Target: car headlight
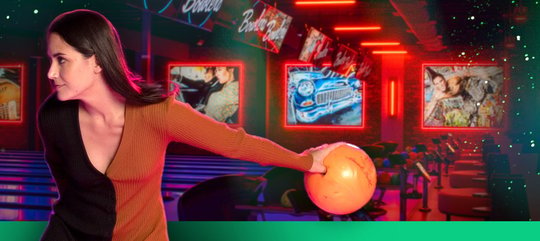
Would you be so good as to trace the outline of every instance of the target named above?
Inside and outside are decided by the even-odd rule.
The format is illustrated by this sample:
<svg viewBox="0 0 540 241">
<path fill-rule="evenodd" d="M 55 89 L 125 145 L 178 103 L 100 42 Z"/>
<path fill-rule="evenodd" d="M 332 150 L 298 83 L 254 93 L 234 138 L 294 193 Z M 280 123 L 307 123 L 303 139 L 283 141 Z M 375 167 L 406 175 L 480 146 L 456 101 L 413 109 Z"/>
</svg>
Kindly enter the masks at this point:
<svg viewBox="0 0 540 241">
<path fill-rule="evenodd" d="M 315 89 L 315 87 L 314 83 L 310 80 L 304 80 L 299 83 L 297 90 L 299 94 L 305 97 L 312 95 Z"/>
<path fill-rule="evenodd" d="M 354 80 L 350 83 L 351 85 L 355 90 L 359 88 L 360 88 L 360 81 L 358 80 Z"/>
</svg>

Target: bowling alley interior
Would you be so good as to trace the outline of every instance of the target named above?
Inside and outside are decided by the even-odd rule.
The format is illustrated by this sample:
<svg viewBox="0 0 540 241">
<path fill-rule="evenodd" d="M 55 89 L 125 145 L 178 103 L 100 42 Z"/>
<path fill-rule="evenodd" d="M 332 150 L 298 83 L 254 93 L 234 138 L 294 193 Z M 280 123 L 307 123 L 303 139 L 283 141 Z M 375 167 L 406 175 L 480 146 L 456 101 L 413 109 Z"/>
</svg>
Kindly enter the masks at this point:
<svg viewBox="0 0 540 241">
<path fill-rule="evenodd" d="M 207 135 L 196 137 L 208 144 L 196 146 L 172 141 L 163 152 L 164 161 L 152 175 L 161 175 L 161 197 L 166 221 L 540 221 L 540 115 L 537 110 L 540 105 L 540 42 L 534 37 L 540 23 L 540 2 L 532 0 L 445 1 L 441 0 L 339 0 L 335 1 L 273 0 L 50 0 L 13 1 L 1 2 L 0 15 L 0 221 L 48 221 L 54 206 L 63 199 L 50 168 L 52 161 L 61 168 L 74 165 L 66 156 L 76 151 L 57 147 L 64 140 L 50 146 L 60 158 L 48 154 L 39 129 L 38 114 L 48 98 L 58 98 L 67 86 L 60 85 L 53 67 L 59 65 L 50 52 L 48 26 L 59 14 L 78 9 L 89 9 L 104 15 L 117 30 L 127 67 L 141 82 L 164 89 L 173 102 L 186 106 L 205 122 L 211 122 L 225 132 L 243 132 L 272 143 L 304 157 L 316 159 L 315 150 L 328 150 L 320 160 L 325 170 L 318 173 L 261 162 L 271 153 L 238 144 L 236 152 L 256 153 L 250 160 L 214 152 L 220 143 Z M 182 125 L 170 126 L 164 123 L 181 123 L 182 115 L 145 116 L 170 128 L 186 128 Z M 49 134 L 61 140 L 67 124 L 59 117 Z M 86 166 L 95 170 L 79 134 Z M 74 178 L 86 173 L 69 173 L 73 187 L 86 188 Z M 146 140 L 125 140 L 121 142 L 135 143 Z M 148 131 L 129 128 L 133 133 Z M 65 102 L 80 102 L 75 98 Z"/>
</svg>

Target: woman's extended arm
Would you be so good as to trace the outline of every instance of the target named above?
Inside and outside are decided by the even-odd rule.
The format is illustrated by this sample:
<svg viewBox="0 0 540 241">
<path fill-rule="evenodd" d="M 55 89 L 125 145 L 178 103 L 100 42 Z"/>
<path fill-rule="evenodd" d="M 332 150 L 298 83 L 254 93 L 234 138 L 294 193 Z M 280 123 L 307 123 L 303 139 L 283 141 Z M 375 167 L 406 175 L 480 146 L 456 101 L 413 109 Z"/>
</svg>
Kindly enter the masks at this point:
<svg viewBox="0 0 540 241">
<path fill-rule="evenodd" d="M 227 126 L 226 124 L 215 121 L 208 117 L 194 110 L 186 104 L 172 99 L 168 99 L 167 108 L 165 116 L 166 128 L 167 133 L 171 141 L 181 142 L 219 154 L 230 158 L 239 159 L 256 162 L 262 165 L 271 165 L 291 168 L 302 171 L 307 171 L 312 168 L 313 160 L 312 156 L 308 153 L 298 154 L 286 149 L 275 143 L 267 139 L 247 134 L 242 128 L 234 129 Z"/>
</svg>

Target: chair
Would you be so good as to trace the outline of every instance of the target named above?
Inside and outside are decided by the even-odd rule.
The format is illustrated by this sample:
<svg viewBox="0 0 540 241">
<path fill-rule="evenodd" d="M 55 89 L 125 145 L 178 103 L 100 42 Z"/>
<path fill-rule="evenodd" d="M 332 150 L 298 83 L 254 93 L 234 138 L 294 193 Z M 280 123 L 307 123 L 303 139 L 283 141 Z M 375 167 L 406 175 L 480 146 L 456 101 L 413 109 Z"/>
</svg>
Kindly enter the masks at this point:
<svg viewBox="0 0 540 241">
<path fill-rule="evenodd" d="M 284 198 L 290 202 L 290 208 L 292 208 L 295 214 L 299 214 L 305 212 L 315 211 L 319 209 L 309 198 L 304 185 L 304 173 L 296 170 L 280 167 L 275 167 L 265 173 L 262 177 L 266 180 L 262 187 L 263 205 L 268 206 L 274 206 L 284 207 L 283 202 Z"/>
<path fill-rule="evenodd" d="M 510 169 L 509 159 L 507 154 L 493 153 L 489 153 L 488 155 L 486 164 L 488 172 L 487 173 L 488 177 L 494 174 L 510 174 L 511 170 Z"/>
<path fill-rule="evenodd" d="M 256 220 L 256 216 L 252 215 L 250 211 L 235 209 L 236 205 L 257 205 L 258 188 L 264 179 L 260 177 L 252 177 L 240 175 L 224 175 L 207 180 L 200 183 L 187 190 L 180 198 L 178 202 L 178 217 L 180 221 L 231 221 Z"/>
<path fill-rule="evenodd" d="M 484 167 L 480 161 L 472 160 L 459 160 L 454 162 L 454 170 L 457 171 L 465 171 L 469 170 L 478 171 L 484 170 L 485 167 Z"/>
<path fill-rule="evenodd" d="M 489 210 L 496 210 L 499 208 L 493 208 L 494 202 L 500 203 L 500 201 L 494 201 L 493 196 L 493 185 L 499 181 L 496 178 L 510 173 L 510 167 L 507 155 L 498 153 L 487 153 L 486 164 L 486 173 L 484 182 L 474 181 L 479 185 L 485 186 L 482 188 L 478 188 L 478 186 L 471 186 L 471 184 L 462 184 L 458 185 L 450 183 L 451 185 L 464 187 L 466 188 L 449 188 L 439 192 L 438 207 L 441 212 L 447 214 L 447 220 L 450 221 L 452 215 L 474 217 L 480 217 L 488 219 L 499 218 L 501 217 L 492 217 L 493 212 Z M 455 171 L 454 174 L 455 182 L 457 174 L 455 173 L 465 173 L 471 171 Z M 454 181 L 450 178 L 450 182 Z M 499 183 L 497 187 L 501 186 Z"/>
<path fill-rule="evenodd" d="M 455 162 L 455 166 L 454 171 L 449 174 L 449 178 L 451 187 L 456 188 L 481 187 L 479 188 L 485 187 L 485 183 L 479 183 L 478 180 L 480 178 L 484 178 L 485 173 L 484 173 L 479 170 L 483 163 L 487 163 L 487 159 L 493 154 L 499 154 L 500 150 L 499 146 L 495 144 L 483 144 L 482 152 L 481 161 L 467 161 L 463 160 Z M 498 164 L 494 166 L 490 167 L 484 167 L 488 169 L 498 167 L 505 168 L 509 168 L 508 158 L 506 155 L 505 157 L 501 157 L 497 160 L 492 160 L 491 163 L 497 162 Z M 498 163 L 503 160 L 503 159 L 507 159 L 505 163 Z M 463 170 L 465 166 L 469 166 L 467 170 Z M 493 171 L 497 172 L 502 171 L 498 169 Z M 473 166 L 477 166 L 477 168 L 470 168 Z M 498 156 L 496 155 L 492 157 L 494 158 Z M 503 173 L 509 173 L 509 169 L 508 172 Z"/>
<path fill-rule="evenodd" d="M 365 145 L 367 146 L 362 146 L 361 149 L 373 160 L 376 158 L 382 158 L 384 154 L 384 150 L 385 150 L 384 146 L 380 145 Z"/>
<path fill-rule="evenodd" d="M 383 141 L 373 144 L 376 145 L 383 146 L 384 148 L 384 150 L 382 154 L 382 157 L 386 157 L 390 154 L 396 151 L 397 148 L 399 144 L 395 142 L 387 141 Z"/>
<path fill-rule="evenodd" d="M 482 147 L 482 157 L 484 162 L 485 162 L 487 158 L 489 153 L 500 153 L 500 146 L 496 144 L 488 143 L 490 144 L 484 143 Z"/>
<path fill-rule="evenodd" d="M 522 175 L 497 174 L 493 174 L 491 180 L 489 187 L 491 200 L 491 211 L 489 216 L 489 220 L 496 221 L 530 221 L 530 216 L 525 181 Z"/>
</svg>

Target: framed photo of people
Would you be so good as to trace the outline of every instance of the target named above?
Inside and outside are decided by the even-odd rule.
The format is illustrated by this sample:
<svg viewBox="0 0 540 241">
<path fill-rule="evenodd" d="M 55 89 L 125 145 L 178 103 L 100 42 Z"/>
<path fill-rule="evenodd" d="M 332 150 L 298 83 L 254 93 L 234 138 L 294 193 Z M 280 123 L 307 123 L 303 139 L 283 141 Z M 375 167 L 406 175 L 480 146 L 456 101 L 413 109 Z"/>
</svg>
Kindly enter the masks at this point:
<svg viewBox="0 0 540 241">
<path fill-rule="evenodd" d="M 319 67 L 309 64 L 285 64 L 286 91 L 285 112 L 285 127 L 306 127 L 363 128 L 364 124 L 364 93 L 363 82 L 355 78 L 356 74 L 352 72 L 347 76 L 342 75 L 333 71 L 330 65 L 326 65 Z"/>
<path fill-rule="evenodd" d="M 233 38 L 252 46 L 256 47 L 275 53 L 279 53 L 280 50 L 293 18 L 269 4 L 259 0 L 249 0 L 247 1 L 242 1 L 234 2 L 240 14 L 235 22 L 233 33 Z"/>
<path fill-rule="evenodd" d="M 353 70 L 354 72 L 354 66 L 357 62 L 358 52 L 354 50 L 346 45 L 342 44 L 339 44 L 333 60 L 332 65 L 333 71 L 343 75 L 349 75 Z"/>
<path fill-rule="evenodd" d="M 0 64 L 0 124 L 17 124 L 23 122 L 23 108 L 24 92 L 23 86 L 24 82 L 23 75 L 23 65 L 4 65 Z"/>
<path fill-rule="evenodd" d="M 298 59 L 301 61 L 311 63 L 317 66 L 322 66 L 324 63 L 332 61 L 333 47 L 333 40 L 321 32 L 316 29 L 311 27 L 306 37 Z"/>
<path fill-rule="evenodd" d="M 485 64 L 422 64 L 423 99 L 422 104 L 422 126 L 425 128 L 446 128 L 495 129 L 503 127 L 503 112 L 504 108 L 503 95 L 503 70 L 500 66 Z"/>
<path fill-rule="evenodd" d="M 242 103 L 242 88 L 244 76 L 243 64 L 239 63 L 198 63 L 194 64 L 186 63 L 172 63 L 168 65 L 169 82 L 171 85 L 171 89 L 179 88 L 176 97 L 177 100 L 187 103 L 200 112 L 215 120 L 234 125 L 242 125 L 242 115 L 241 111 Z"/>
</svg>

